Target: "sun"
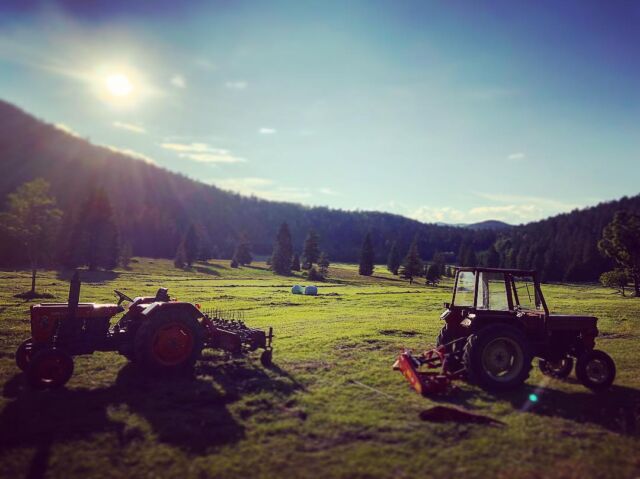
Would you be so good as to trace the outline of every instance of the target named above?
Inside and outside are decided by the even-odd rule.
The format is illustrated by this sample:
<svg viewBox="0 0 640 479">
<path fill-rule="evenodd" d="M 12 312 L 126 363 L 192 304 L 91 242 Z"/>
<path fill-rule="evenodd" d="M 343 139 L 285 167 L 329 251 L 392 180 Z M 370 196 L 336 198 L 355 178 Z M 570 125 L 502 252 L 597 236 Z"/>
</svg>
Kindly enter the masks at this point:
<svg viewBox="0 0 640 479">
<path fill-rule="evenodd" d="M 131 94 L 134 88 L 133 84 L 127 76 L 121 73 L 115 73 L 108 75 L 105 79 L 105 85 L 107 90 L 112 96 L 119 97 L 123 97 L 127 96 Z"/>
</svg>

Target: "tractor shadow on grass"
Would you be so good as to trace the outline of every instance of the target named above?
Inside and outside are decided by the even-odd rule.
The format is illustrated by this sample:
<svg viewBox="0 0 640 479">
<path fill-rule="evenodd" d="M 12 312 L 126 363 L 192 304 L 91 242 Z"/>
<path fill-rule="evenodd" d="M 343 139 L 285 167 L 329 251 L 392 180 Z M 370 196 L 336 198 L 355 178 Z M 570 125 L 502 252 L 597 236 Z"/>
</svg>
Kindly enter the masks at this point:
<svg viewBox="0 0 640 479">
<path fill-rule="evenodd" d="M 517 390 L 501 393 L 490 393 L 474 387 L 457 388 L 448 396 L 429 398 L 435 402 L 442 403 L 451 403 L 472 410 L 480 410 L 485 409 L 478 404 L 492 403 L 498 400 L 510 403 L 513 408 L 523 413 L 560 418 L 575 422 L 593 424 L 623 435 L 636 436 L 640 435 L 640 390 L 614 384 L 609 391 L 597 394 L 586 389 L 579 392 L 567 392 L 549 387 L 549 382 L 541 385 L 526 384 Z M 567 428 L 562 433 L 570 437 L 575 433 Z M 575 382 L 572 378 L 565 381 Z"/>
<path fill-rule="evenodd" d="M 620 434 L 636 436 L 640 433 L 640 390 L 623 386 L 613 385 L 608 391 L 600 393 L 594 393 L 588 390 L 581 392 L 567 392 L 544 386 L 536 386 L 527 384 L 522 390 L 496 395 L 501 399 L 509 401 L 514 407 L 521 411 L 533 414 L 552 417 L 559 417 L 576 422 L 594 424 Z M 573 431 L 562 431 L 570 436 Z M 530 400 L 535 397 L 535 401 Z"/>
<path fill-rule="evenodd" d="M 287 397 L 304 387 L 287 373 L 276 366 L 266 370 L 244 358 L 220 362 L 200 361 L 191 375 L 159 378 L 146 374 L 130 363 L 122 367 L 113 386 L 91 389 L 65 389 L 39 392 L 28 390 L 23 374 L 17 374 L 4 384 L 3 397 L 11 399 L 0 414 L 0 447 L 6 450 L 19 447 L 32 447 L 36 448 L 27 477 L 42 477 L 46 473 L 50 448 L 57 443 L 87 439 L 100 434 L 112 434 L 123 448 L 138 441 L 159 441 L 193 454 L 213 453 L 218 446 L 237 442 L 245 437 L 245 427 L 229 411 L 228 406 L 248 395 L 268 392 L 271 404 L 265 407 L 265 401 L 245 401 L 238 415 L 243 420 L 255 414 L 265 414 L 268 421 L 273 412 L 297 413 L 294 400 Z M 136 420 L 135 416 L 141 417 L 143 421 Z"/>
<path fill-rule="evenodd" d="M 194 454 L 201 454 L 222 445 L 236 442 L 244 437 L 244 428 L 229 411 L 227 406 L 239 397 L 220 390 L 214 382 L 195 377 L 153 378 L 140 372 L 134 365 L 128 364 L 120 372 L 114 385 L 108 387 L 91 389 L 65 389 L 39 392 L 27 390 L 23 374 L 16 375 L 5 384 L 3 394 L 13 400 L 6 405 L 0 415 L 0 447 L 5 450 L 21 447 L 36 447 L 28 477 L 42 477 L 47 469 L 49 450 L 54 444 L 86 439 L 90 440 L 94 435 L 111 434 L 123 448 L 137 441 L 159 441 Z M 136 420 L 133 415 L 142 417 L 143 421 Z"/>
</svg>

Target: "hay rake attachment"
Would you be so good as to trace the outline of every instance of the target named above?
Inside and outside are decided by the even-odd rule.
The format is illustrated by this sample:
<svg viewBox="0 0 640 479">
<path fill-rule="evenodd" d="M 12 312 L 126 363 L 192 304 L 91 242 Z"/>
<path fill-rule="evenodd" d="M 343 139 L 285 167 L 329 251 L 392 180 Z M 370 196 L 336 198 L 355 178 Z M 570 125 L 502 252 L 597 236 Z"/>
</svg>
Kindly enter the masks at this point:
<svg viewBox="0 0 640 479">
<path fill-rule="evenodd" d="M 271 365 L 273 331 L 271 326 L 267 332 L 247 327 L 244 321 L 244 311 L 231 311 L 219 309 L 203 311 L 203 324 L 207 333 L 205 337 L 205 347 L 218 348 L 237 354 L 262 348 L 264 350 L 260 358 L 263 365 L 267 366 Z"/>
</svg>

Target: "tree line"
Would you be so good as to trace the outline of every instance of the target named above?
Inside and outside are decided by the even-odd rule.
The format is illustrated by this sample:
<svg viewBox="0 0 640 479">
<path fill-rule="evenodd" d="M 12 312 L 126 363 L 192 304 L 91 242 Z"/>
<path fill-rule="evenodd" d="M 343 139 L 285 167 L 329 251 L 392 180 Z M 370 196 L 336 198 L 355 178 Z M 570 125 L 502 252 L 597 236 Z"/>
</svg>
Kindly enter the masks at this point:
<svg viewBox="0 0 640 479">
<path fill-rule="evenodd" d="M 322 249 L 332 261 L 359 263 L 364 239 L 368 234 L 376 265 L 385 263 L 394 245 L 402 261 L 414 241 L 420 258 L 430 260 L 438 253 L 444 254 L 450 264 L 497 266 L 538 270 L 545 281 L 597 281 L 601 274 L 613 270 L 618 262 L 611 256 L 603 255 L 598 247 L 604 229 L 618 210 L 640 215 L 640 196 L 606 203 L 505 230 L 480 230 L 423 223 L 396 215 L 376 212 L 350 212 L 325 208 L 311 208 L 289 203 L 273 202 L 234 194 L 92 144 L 36 119 L 7 103 L 0 101 L 0 140 L 3 164 L 8 174 L 0 176 L 0 196 L 5 210 L 9 208 L 9 195 L 25 183 L 41 177 L 48 182 L 50 195 L 56 199 L 56 207 L 61 213 L 62 230 L 68 234 L 77 228 L 88 198 L 100 190 L 108 198 L 112 221 L 115 225 L 119 254 L 178 259 L 177 264 L 186 264 L 199 258 L 235 258 L 238 265 L 247 264 L 246 244 L 250 244 L 252 255 L 271 258 L 275 238 L 282 223 L 287 223 L 293 244 L 301 244 L 312 229 L 322 238 Z M 16 267 L 30 263 L 28 250 L 5 228 L 0 228 L 0 266 Z M 86 234 L 70 238 L 50 238 L 58 249 L 68 249 L 66 264 L 84 260 L 82 251 L 75 260 L 76 250 L 67 245 L 76 244 L 80 251 L 87 242 L 95 241 Z M 197 255 L 185 251 L 187 232 L 192 239 L 196 236 L 199 246 Z M 294 255 L 301 261 L 302 251 L 294 251 Z M 97 197 L 96 209 L 102 201 Z"/>
</svg>

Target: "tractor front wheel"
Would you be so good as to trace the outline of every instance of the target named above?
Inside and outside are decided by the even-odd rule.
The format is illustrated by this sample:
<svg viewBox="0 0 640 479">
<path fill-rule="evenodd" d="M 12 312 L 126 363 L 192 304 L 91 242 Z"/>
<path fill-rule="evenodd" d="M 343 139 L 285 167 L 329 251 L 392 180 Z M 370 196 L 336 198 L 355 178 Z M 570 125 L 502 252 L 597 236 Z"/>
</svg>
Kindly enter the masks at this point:
<svg viewBox="0 0 640 479">
<path fill-rule="evenodd" d="M 469 337 L 464 348 L 463 362 L 469 381 L 491 391 L 505 391 L 522 385 L 528 377 L 531 369 L 532 356 L 526 339 L 517 328 L 503 324 L 496 324 L 487 326 Z"/>
<path fill-rule="evenodd" d="M 599 350 L 592 350 L 585 353 L 578 358 L 575 371 L 578 379 L 584 386 L 594 391 L 602 391 L 608 389 L 612 384 L 615 378 L 616 372 L 615 364 L 612 358 L 604 352 Z"/>
<path fill-rule="evenodd" d="M 272 350 L 267 350 L 263 351 L 260 357 L 261 364 L 266 368 L 268 368 L 272 366 Z"/>
<path fill-rule="evenodd" d="M 568 356 L 558 361 L 549 361 L 541 358 L 538 362 L 538 366 L 540 370 L 544 375 L 555 378 L 560 379 L 564 379 L 568 377 L 573 369 L 574 362 L 572 358 Z"/>
<path fill-rule="evenodd" d="M 28 339 L 23 341 L 20 345 L 16 351 L 15 356 L 16 364 L 20 370 L 25 371 L 27 370 L 33 354 L 33 344 L 32 337 Z"/>
<path fill-rule="evenodd" d="M 33 355 L 27 369 L 27 377 L 30 385 L 36 389 L 52 389 L 59 388 L 65 385 L 71 377 L 73 373 L 74 365 L 72 357 L 68 354 L 61 350 L 56 348 L 52 348 L 42 350 Z"/>
<path fill-rule="evenodd" d="M 134 343 L 135 362 L 140 364 L 145 369 L 157 372 L 164 372 L 180 370 L 192 367 L 200 356 L 203 346 L 203 328 L 195 317 L 188 316 L 173 312 L 168 314 L 160 313 L 144 322 L 137 331 Z"/>
</svg>

